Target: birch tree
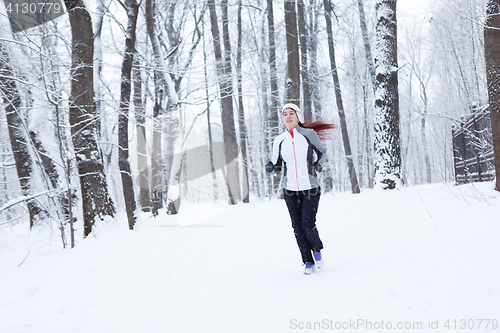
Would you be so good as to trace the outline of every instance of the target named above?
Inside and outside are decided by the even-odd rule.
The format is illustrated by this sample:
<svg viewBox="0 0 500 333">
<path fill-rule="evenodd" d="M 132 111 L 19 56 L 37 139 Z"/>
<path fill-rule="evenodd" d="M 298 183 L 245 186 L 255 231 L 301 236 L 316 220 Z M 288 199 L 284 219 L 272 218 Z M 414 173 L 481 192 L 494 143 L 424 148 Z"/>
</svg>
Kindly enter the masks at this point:
<svg viewBox="0 0 500 333">
<path fill-rule="evenodd" d="M 239 0 L 238 5 L 238 11 L 237 28 L 238 32 L 237 55 L 237 68 L 238 102 L 238 119 L 240 134 L 240 141 L 243 163 L 242 168 L 244 180 L 242 183 L 243 195 L 243 202 L 248 203 L 249 201 L 249 193 L 248 170 L 247 143 L 247 132 L 245 120 L 243 97 L 243 89 L 242 66 L 242 46 L 243 42 L 242 29 L 242 0 Z"/>
<path fill-rule="evenodd" d="M 376 0 L 376 13 L 377 17 L 376 32 L 375 69 L 376 74 L 375 97 L 375 114 L 374 121 L 375 139 L 374 148 L 375 182 L 384 189 L 394 189 L 401 185 L 401 162 L 400 143 L 399 110 L 398 79 L 397 74 L 398 70 L 397 51 L 397 31 L 396 0 Z"/>
</svg>

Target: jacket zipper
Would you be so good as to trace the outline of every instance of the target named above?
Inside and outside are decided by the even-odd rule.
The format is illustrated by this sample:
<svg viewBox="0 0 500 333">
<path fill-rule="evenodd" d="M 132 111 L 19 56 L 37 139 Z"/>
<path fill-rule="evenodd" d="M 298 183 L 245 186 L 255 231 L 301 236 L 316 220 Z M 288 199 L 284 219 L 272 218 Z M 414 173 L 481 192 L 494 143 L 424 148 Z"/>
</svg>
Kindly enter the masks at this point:
<svg viewBox="0 0 500 333">
<path fill-rule="evenodd" d="M 296 179 L 297 187 L 297 191 L 300 191 L 299 186 L 298 178 L 297 161 L 295 149 L 293 130 L 292 128 L 292 143 L 294 156 L 295 164 Z"/>
</svg>

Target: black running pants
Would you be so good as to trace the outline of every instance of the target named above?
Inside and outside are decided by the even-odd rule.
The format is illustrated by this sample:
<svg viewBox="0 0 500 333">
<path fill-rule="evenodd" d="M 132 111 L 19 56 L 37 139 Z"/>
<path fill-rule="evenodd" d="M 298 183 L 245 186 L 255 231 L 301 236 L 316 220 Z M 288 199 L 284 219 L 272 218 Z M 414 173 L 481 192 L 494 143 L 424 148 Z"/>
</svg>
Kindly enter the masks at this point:
<svg viewBox="0 0 500 333">
<path fill-rule="evenodd" d="M 303 262 L 315 263 L 311 252 L 319 252 L 323 247 L 316 225 L 316 217 L 320 196 L 320 187 L 302 191 L 291 191 L 284 189 L 284 198 L 286 202 L 291 219 L 294 232 L 297 243 L 300 250 Z"/>
</svg>

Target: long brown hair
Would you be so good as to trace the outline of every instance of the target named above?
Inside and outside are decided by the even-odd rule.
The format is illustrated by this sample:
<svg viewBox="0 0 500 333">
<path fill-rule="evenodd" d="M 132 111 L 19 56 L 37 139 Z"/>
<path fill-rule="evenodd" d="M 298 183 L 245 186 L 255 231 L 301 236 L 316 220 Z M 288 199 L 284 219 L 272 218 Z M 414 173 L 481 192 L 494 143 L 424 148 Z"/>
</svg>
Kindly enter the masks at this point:
<svg viewBox="0 0 500 333">
<path fill-rule="evenodd" d="M 312 121 L 314 120 L 310 120 L 302 124 L 299 120 L 298 126 L 302 127 L 303 128 L 313 129 L 317 134 L 321 141 L 322 140 L 328 140 L 332 139 L 331 134 L 331 130 L 337 127 L 336 125 L 332 123 L 328 123 L 324 121 L 320 120 Z"/>
</svg>

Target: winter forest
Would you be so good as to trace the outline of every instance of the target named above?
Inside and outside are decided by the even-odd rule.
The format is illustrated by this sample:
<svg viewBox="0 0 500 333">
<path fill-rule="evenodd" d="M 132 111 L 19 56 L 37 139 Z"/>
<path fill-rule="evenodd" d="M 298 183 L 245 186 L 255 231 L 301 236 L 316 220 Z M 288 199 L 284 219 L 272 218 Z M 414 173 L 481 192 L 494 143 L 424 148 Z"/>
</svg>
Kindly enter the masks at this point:
<svg viewBox="0 0 500 333">
<path fill-rule="evenodd" d="M 498 329 L 499 272 L 497 264 L 500 200 L 500 0 L 181 0 L 52 0 L 41 6 L 39 0 L 5 0 L 0 12 L 0 253 L 0 310 L 1 332 L 281 332 L 318 324 L 331 328 L 337 324 L 323 319 L 349 320 L 358 314 L 377 321 L 390 313 L 394 322 L 422 320 L 424 330 L 435 324 L 450 330 L 454 318 L 473 318 L 472 329 L 490 322 L 488 329 Z M 284 103 L 298 104 L 305 122 L 323 121 L 335 126 L 322 141 L 327 157 L 319 177 L 322 195 L 317 222 L 325 244 L 326 270 L 313 275 L 315 299 L 302 292 L 311 288 L 294 270 L 300 263 L 283 195 L 283 175 L 266 173 L 275 137 L 286 130 L 282 117 Z"/>
<path fill-rule="evenodd" d="M 396 1 L 238 1 L 147 1 L 139 3 L 132 1 L 65 1 L 69 13 L 39 26 L 19 31 L 12 29 L 3 14 L 1 83 L 4 105 L 0 111 L 0 186 L 0 223 L 57 223 L 66 244 L 73 229 L 88 236 L 96 219 L 125 210 L 132 229 L 137 211 L 172 215 L 183 209 L 184 203 L 221 202 L 231 204 L 279 196 L 279 177 L 267 176 L 262 166 L 269 160 L 272 138 L 284 129 L 279 113 L 285 101 L 294 101 L 303 108 L 305 121 L 321 119 L 338 125 L 326 142 L 328 164 L 321 181 L 326 192 L 358 191 L 381 184 L 394 189 L 396 183 L 411 185 L 454 181 L 452 128 L 476 109 L 488 104 L 484 39 L 486 0 L 440 1 L 432 4 L 403 2 L 396 11 Z M 377 74 L 386 78 L 378 82 Z M 382 172 L 378 181 L 376 169 Z"/>
</svg>

